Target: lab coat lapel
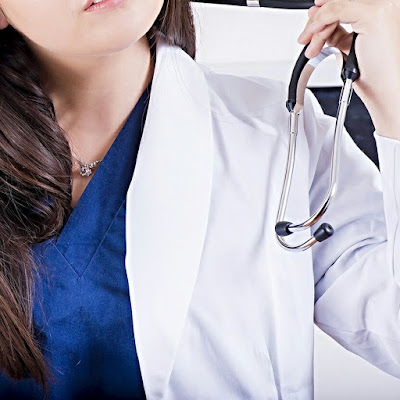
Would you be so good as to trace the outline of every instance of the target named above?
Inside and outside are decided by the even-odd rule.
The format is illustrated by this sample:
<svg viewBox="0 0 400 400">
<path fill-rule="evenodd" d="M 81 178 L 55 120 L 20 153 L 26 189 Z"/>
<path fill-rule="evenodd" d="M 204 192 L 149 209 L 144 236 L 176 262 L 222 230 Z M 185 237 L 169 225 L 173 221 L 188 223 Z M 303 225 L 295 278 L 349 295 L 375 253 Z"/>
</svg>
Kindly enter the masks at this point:
<svg viewBox="0 0 400 400">
<path fill-rule="evenodd" d="M 166 389 L 173 366 L 175 355 L 198 271 L 206 232 L 212 181 L 213 141 L 209 100 L 206 81 L 200 67 L 181 48 L 169 44 L 163 39 L 158 39 L 156 50 L 156 62 L 147 115 L 133 177 L 128 190 L 126 204 L 126 268 L 129 285 L 136 347 L 147 399 L 161 399 Z"/>
</svg>

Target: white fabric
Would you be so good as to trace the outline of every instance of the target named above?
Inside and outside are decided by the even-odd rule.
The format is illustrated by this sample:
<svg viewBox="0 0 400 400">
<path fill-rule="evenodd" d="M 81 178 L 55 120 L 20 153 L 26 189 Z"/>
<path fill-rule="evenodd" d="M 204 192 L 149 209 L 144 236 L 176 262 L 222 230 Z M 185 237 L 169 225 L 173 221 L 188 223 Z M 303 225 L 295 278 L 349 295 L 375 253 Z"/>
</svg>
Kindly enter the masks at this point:
<svg viewBox="0 0 400 400">
<path fill-rule="evenodd" d="M 288 114 L 286 106 L 286 84 L 264 78 L 218 74 L 191 59 L 182 49 L 160 40 L 157 44 L 157 57 L 148 112 L 133 177 L 127 193 L 126 240 L 127 244 L 126 267 L 130 290 L 136 346 L 147 400 L 166 400 L 313 399 L 313 334 L 314 322 L 342 345 L 393 376 L 400 378 L 400 238 L 398 231 L 400 208 L 400 184 L 395 172 L 400 170 L 400 141 L 375 135 L 382 174 L 345 131 L 342 140 L 343 149 L 337 193 L 322 221 L 332 224 L 336 234 L 304 252 L 294 253 L 282 249 L 276 240 L 274 228 L 283 181 L 288 144 Z M 327 190 L 335 119 L 324 115 L 314 95 L 307 89 L 303 116 L 300 120 L 295 168 L 286 219 L 296 222 L 304 220 L 320 204 Z M 288 237 L 288 241 L 297 243 L 309 237 L 309 230 Z"/>
</svg>

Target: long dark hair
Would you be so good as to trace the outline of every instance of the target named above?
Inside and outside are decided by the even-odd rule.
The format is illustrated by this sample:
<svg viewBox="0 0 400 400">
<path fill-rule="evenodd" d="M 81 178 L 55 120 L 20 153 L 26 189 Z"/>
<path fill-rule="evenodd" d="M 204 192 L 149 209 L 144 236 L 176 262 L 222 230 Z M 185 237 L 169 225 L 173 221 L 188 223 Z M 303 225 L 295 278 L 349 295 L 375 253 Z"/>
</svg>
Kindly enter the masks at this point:
<svg viewBox="0 0 400 400">
<path fill-rule="evenodd" d="M 9 24 L 0 33 L 0 369 L 13 379 L 19 380 L 30 376 L 48 392 L 49 382 L 53 377 L 40 347 L 32 316 L 36 273 L 39 269 L 34 260 L 32 245 L 43 242 L 61 231 L 71 212 L 72 188 L 72 164 L 71 151 L 65 133 L 57 123 L 53 103 L 44 92 L 40 79 L 39 67 L 22 34 Z M 161 11 L 150 30 L 146 33 L 152 55 L 155 56 L 155 43 L 159 34 L 170 43 L 179 46 L 194 59 L 196 51 L 194 22 L 189 0 L 165 0 Z"/>
</svg>

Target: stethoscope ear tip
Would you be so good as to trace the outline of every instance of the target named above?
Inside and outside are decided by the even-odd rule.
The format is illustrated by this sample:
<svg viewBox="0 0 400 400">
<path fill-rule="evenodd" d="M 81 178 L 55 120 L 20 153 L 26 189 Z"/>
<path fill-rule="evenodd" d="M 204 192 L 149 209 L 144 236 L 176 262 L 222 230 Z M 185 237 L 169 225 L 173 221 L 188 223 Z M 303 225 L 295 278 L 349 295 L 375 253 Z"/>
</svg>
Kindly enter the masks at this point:
<svg viewBox="0 0 400 400">
<path fill-rule="evenodd" d="M 275 227 L 275 231 L 277 235 L 283 237 L 283 236 L 287 236 L 293 233 L 294 232 L 289 231 L 289 226 L 293 223 L 286 221 L 280 221 L 276 223 Z"/>
<path fill-rule="evenodd" d="M 320 225 L 313 235 L 315 239 L 319 242 L 321 242 L 332 236 L 334 234 L 334 230 L 332 226 L 331 225 L 327 223 L 324 223 Z"/>
</svg>

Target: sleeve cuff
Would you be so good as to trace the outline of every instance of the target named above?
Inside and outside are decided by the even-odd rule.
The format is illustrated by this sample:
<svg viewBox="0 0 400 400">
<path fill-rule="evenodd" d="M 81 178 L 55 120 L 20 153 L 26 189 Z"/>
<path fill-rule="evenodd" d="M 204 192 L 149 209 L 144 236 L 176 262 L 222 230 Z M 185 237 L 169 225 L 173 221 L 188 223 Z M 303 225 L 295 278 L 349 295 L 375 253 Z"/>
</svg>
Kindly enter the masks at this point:
<svg viewBox="0 0 400 400">
<path fill-rule="evenodd" d="M 399 144 L 400 142 L 400 140 L 395 139 L 380 135 L 377 131 L 374 131 L 373 136 L 374 136 L 376 141 L 389 142 L 387 143 L 389 146 L 391 142 L 393 146 L 395 143 Z"/>
<path fill-rule="evenodd" d="M 400 211 L 399 203 L 400 189 L 399 181 L 400 179 L 400 140 L 389 138 L 384 136 L 380 136 L 376 131 L 373 134 L 375 138 L 378 156 L 384 196 L 387 203 L 387 211 L 392 215 L 396 212 Z"/>
<path fill-rule="evenodd" d="M 396 171 L 399 167 L 400 161 L 400 140 L 395 139 L 379 135 L 375 130 L 373 134 L 376 141 L 380 170 L 381 173 L 385 178 L 390 180 L 392 184 L 396 181 Z M 392 191 L 394 188 L 392 186 Z"/>
<path fill-rule="evenodd" d="M 400 205 L 400 140 L 390 138 L 378 135 L 375 130 L 374 134 L 377 148 L 383 193 L 384 207 L 388 240 L 388 254 L 391 256 L 389 261 L 395 270 L 395 278 L 400 287 L 400 231 L 399 227 Z"/>
</svg>

